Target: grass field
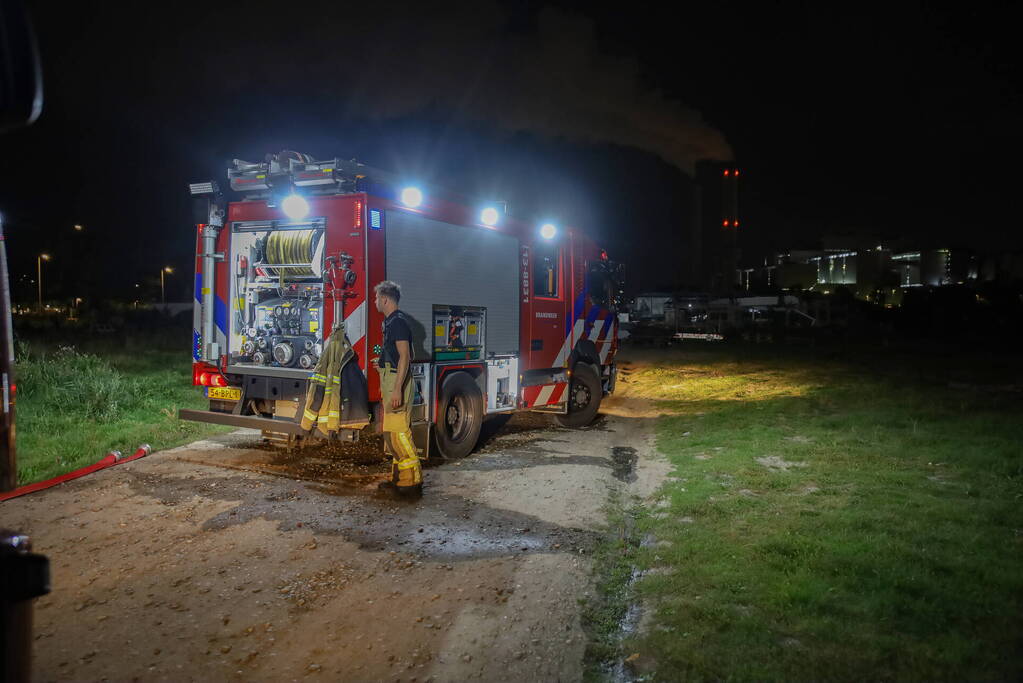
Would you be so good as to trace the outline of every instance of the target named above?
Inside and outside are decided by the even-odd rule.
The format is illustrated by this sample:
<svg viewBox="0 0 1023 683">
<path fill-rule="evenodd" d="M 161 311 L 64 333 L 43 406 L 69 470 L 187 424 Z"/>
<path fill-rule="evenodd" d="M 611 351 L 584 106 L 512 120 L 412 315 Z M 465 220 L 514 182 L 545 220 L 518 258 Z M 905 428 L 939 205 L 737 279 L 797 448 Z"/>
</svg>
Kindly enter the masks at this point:
<svg viewBox="0 0 1023 683">
<path fill-rule="evenodd" d="M 53 348 L 30 344 L 23 346 L 17 362 L 18 394 L 16 403 L 18 472 L 19 485 L 49 478 L 95 462 L 113 448 L 131 454 L 143 443 L 149 443 L 155 450 L 176 446 L 229 428 L 177 420 L 178 408 L 204 408 L 206 403 L 198 388 L 192 386 L 191 365 L 187 344 L 180 350 L 169 351 L 143 344 L 108 348 L 94 344 L 88 353 L 69 346 Z"/>
<path fill-rule="evenodd" d="M 665 352 L 656 363 L 638 367 L 625 378 L 631 393 L 655 399 L 670 415 L 658 419 L 658 445 L 675 469 L 654 506 L 624 510 L 644 544 L 612 540 L 604 550 L 605 591 L 621 594 L 625 564 L 645 571 L 633 588 L 651 607 L 649 627 L 627 639 L 622 650 L 648 678 L 658 680 L 1019 679 L 1023 674 L 1023 451 L 1023 410 L 1017 365 L 988 358 L 841 356 L 735 348 Z"/>
</svg>

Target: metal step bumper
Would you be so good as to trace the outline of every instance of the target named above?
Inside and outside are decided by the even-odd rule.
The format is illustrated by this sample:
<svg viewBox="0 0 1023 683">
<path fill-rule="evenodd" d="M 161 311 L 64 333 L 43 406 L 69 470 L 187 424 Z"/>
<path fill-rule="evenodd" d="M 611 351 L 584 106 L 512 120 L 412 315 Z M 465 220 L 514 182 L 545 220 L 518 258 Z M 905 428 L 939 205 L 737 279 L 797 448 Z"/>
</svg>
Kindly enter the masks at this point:
<svg viewBox="0 0 1023 683">
<path fill-rule="evenodd" d="M 307 435 L 308 433 L 301 425 L 292 421 L 253 416 L 244 416 L 227 413 L 206 410 L 180 409 L 178 415 L 179 419 L 184 420 L 209 423 L 248 428 L 299 436 Z"/>
</svg>

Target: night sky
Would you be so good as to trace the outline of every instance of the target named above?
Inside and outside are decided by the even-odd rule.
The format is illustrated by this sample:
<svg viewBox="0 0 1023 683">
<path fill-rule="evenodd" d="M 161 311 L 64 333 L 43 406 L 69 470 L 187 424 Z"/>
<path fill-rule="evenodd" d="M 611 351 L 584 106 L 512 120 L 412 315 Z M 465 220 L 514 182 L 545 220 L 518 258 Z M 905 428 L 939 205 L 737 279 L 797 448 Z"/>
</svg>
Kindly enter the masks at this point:
<svg viewBox="0 0 1023 683">
<path fill-rule="evenodd" d="M 33 127 L 5 136 L 1 191 L 15 299 L 32 302 L 37 253 L 53 252 L 44 277 L 49 298 L 129 296 L 137 282 L 144 296 L 158 296 L 159 270 L 166 264 L 178 270 L 168 281 L 168 300 L 188 300 L 194 247 L 187 182 L 223 177 L 230 158 L 260 161 L 264 154 L 291 148 L 320 158 L 338 155 L 473 195 L 508 200 L 510 211 L 524 218 L 551 219 L 585 228 L 628 264 L 631 291 L 674 283 L 678 235 L 685 233 L 687 175 L 699 159 L 734 159 L 743 172 L 740 243 L 745 261 L 762 260 L 771 250 L 815 246 L 824 234 L 870 235 L 909 246 L 961 246 L 984 250 L 1021 248 L 1017 165 L 1021 150 L 1020 49 L 1009 4 L 936 10 L 908 4 L 876 10 L 818 8 L 819 3 L 690 3 L 682 15 L 638 2 L 603 11 L 590 3 L 448 3 L 444 5 L 381 3 L 370 9 L 337 2 L 271 3 L 255 2 L 164 5 L 30 2 L 44 62 L 44 113 Z"/>
</svg>

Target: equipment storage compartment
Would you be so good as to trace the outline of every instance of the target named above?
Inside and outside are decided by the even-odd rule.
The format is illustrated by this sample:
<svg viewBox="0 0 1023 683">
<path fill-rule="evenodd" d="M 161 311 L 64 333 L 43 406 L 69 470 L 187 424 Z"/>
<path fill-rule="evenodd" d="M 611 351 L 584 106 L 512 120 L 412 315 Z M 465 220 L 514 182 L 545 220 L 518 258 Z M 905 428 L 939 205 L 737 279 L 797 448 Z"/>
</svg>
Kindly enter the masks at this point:
<svg viewBox="0 0 1023 683">
<path fill-rule="evenodd" d="M 478 360 L 484 357 L 484 349 L 486 312 L 486 308 L 440 305 L 433 305 L 433 357 L 435 361 L 466 360 Z"/>
<path fill-rule="evenodd" d="M 310 370 L 315 367 L 322 349 L 324 236 L 325 221 L 319 220 L 296 222 L 274 221 L 237 222 L 232 225 L 231 254 L 231 283 L 229 349 L 232 365 L 244 367 Z"/>
<path fill-rule="evenodd" d="M 518 372 L 519 362 L 518 358 L 513 356 L 487 358 L 487 400 L 486 413 L 513 411 L 518 407 L 519 385 L 519 376 Z"/>
<path fill-rule="evenodd" d="M 519 350 L 519 240 L 513 236 L 490 229 L 455 225 L 392 209 L 385 214 L 386 278 L 397 282 L 402 288 L 400 308 L 412 321 L 414 360 L 432 360 L 435 332 L 432 315 L 434 305 L 456 305 L 467 311 L 474 308 L 486 309 L 486 323 L 481 342 L 488 354 L 517 354 Z"/>
</svg>

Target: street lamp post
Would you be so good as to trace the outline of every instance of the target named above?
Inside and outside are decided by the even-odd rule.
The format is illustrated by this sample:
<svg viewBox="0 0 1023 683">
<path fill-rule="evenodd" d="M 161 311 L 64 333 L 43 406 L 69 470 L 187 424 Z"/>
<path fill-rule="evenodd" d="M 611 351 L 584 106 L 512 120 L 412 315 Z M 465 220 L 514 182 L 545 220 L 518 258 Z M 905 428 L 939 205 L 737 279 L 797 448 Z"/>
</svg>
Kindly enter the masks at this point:
<svg viewBox="0 0 1023 683">
<path fill-rule="evenodd" d="M 42 295 L 43 288 L 42 287 L 41 262 L 50 260 L 50 255 L 43 253 L 37 257 L 37 273 L 38 295 L 38 307 L 41 312 L 43 310 Z"/>
<path fill-rule="evenodd" d="M 169 274 L 173 274 L 173 269 L 169 266 L 161 269 L 160 273 L 161 283 L 161 303 L 165 305 L 165 273 Z"/>
</svg>

